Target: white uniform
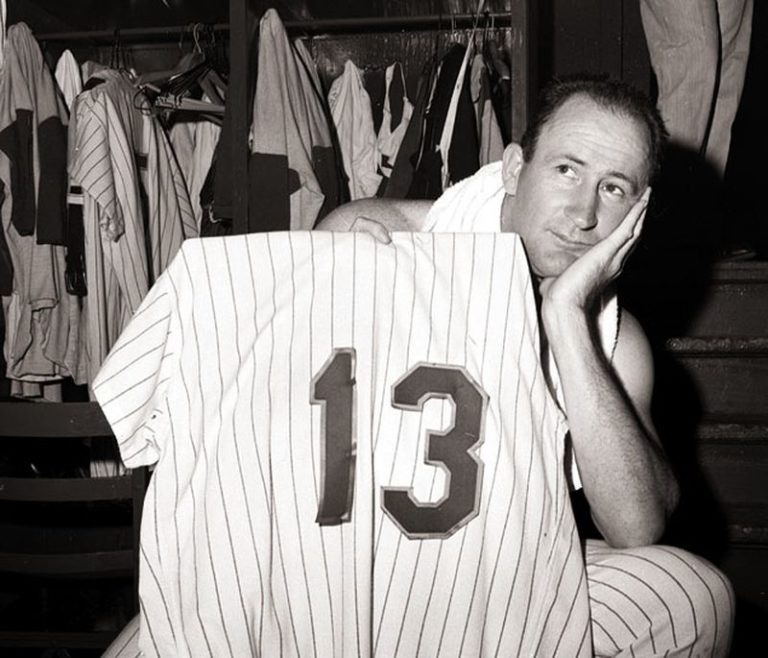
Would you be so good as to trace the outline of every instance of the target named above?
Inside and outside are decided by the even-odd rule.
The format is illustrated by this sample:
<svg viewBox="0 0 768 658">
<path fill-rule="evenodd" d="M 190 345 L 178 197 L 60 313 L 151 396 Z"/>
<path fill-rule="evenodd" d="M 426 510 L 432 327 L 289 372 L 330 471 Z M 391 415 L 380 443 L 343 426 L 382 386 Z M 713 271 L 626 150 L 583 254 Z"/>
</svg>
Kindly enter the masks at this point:
<svg viewBox="0 0 768 658">
<path fill-rule="evenodd" d="M 529 271 L 517 235 L 393 234 L 393 245 L 380 245 L 367 235 L 293 232 L 189 240 L 149 294 L 106 361 L 93 389 L 115 432 L 127 466 L 157 463 L 146 499 L 142 528 L 140 649 L 147 655 L 176 656 L 478 656 L 482 655 L 589 656 L 592 652 L 584 565 L 562 467 L 565 422 L 546 385 L 539 360 L 538 324 Z M 135 655 L 135 626 L 114 644 L 109 655 Z"/>
</svg>

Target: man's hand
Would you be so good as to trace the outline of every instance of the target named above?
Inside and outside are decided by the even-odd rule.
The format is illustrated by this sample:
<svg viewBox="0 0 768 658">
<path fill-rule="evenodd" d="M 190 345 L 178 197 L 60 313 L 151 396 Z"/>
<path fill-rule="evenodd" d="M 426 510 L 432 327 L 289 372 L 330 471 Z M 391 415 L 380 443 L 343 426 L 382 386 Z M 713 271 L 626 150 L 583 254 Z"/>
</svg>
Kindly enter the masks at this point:
<svg viewBox="0 0 768 658">
<path fill-rule="evenodd" d="M 375 220 L 365 217 L 359 216 L 351 223 L 349 230 L 351 231 L 368 233 L 378 242 L 382 244 L 387 244 L 391 243 L 391 237 L 389 232 L 383 224 Z"/>
<path fill-rule="evenodd" d="M 636 244 L 641 234 L 651 188 L 647 188 L 613 232 L 600 242 L 592 247 L 575 261 L 559 276 L 545 279 L 541 282 L 539 290 L 542 296 L 544 310 L 549 306 L 587 310 L 611 282 L 617 278 L 623 269 L 627 258 Z"/>
</svg>

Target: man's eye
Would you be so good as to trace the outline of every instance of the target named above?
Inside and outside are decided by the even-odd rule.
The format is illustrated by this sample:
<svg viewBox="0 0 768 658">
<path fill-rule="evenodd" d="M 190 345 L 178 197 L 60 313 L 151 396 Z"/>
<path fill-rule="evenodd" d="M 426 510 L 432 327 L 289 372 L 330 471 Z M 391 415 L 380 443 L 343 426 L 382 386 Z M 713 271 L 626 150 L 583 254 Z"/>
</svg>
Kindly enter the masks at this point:
<svg viewBox="0 0 768 658">
<path fill-rule="evenodd" d="M 571 176 L 575 175 L 575 170 L 574 172 L 573 167 L 567 164 L 561 164 L 556 166 L 556 171 L 560 174 Z"/>
<path fill-rule="evenodd" d="M 625 192 L 623 188 L 618 185 L 610 183 L 603 184 L 603 189 L 610 195 L 618 198 L 622 198 L 625 196 Z"/>
</svg>

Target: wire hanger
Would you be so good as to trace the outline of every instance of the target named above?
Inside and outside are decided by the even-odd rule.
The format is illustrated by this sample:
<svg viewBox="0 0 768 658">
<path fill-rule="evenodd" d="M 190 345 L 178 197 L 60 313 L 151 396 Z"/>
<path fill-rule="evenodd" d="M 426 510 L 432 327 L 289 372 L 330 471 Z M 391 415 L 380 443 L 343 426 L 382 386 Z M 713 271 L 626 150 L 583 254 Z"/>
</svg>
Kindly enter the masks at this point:
<svg viewBox="0 0 768 658">
<path fill-rule="evenodd" d="M 201 22 L 190 26 L 193 42 L 193 50 L 183 55 L 175 67 L 170 70 L 156 72 L 142 77 L 139 82 L 140 87 L 156 108 L 186 111 L 211 115 L 215 117 L 214 121 L 218 122 L 225 109 L 226 84 L 215 69 L 211 58 L 207 56 L 203 46 L 204 36 L 210 38 L 211 30 L 207 31 Z M 204 100 L 191 97 L 193 90 L 198 88 L 210 100 Z"/>
<path fill-rule="evenodd" d="M 225 109 L 226 84 L 213 66 L 212 62 L 203 49 L 201 36 L 205 33 L 203 23 L 197 23 L 191 27 L 193 43 L 192 51 L 183 55 L 176 66 L 169 71 L 155 73 L 155 82 L 143 81 L 141 87 L 156 108 L 185 111 L 209 115 L 212 120 L 219 124 Z M 193 98 L 192 94 L 196 88 L 206 96 L 208 100 Z M 160 73 L 167 75 L 164 80 Z"/>
</svg>

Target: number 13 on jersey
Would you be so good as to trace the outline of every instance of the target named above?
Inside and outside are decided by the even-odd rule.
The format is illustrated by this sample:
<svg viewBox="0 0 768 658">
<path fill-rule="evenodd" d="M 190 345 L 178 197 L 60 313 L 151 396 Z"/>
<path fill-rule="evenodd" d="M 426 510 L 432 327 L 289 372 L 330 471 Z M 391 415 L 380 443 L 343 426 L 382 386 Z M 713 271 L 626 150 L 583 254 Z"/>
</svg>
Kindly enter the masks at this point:
<svg viewBox="0 0 768 658">
<path fill-rule="evenodd" d="M 450 399 L 452 403 L 453 417 L 447 429 L 439 432 L 427 431 L 425 463 L 445 469 L 445 491 L 437 502 L 419 502 L 410 487 L 382 487 L 382 508 L 407 536 L 413 538 L 446 538 L 478 515 L 482 487 L 483 465 L 476 452 L 483 440 L 484 421 L 489 396 L 462 366 L 418 363 L 393 384 L 392 406 L 405 410 L 422 411 L 426 401 L 432 398 Z M 353 503 L 356 450 L 355 423 L 355 351 L 351 348 L 336 348 L 312 381 L 310 403 L 322 405 L 322 488 L 316 522 L 322 525 L 338 524 L 349 520 Z"/>
</svg>

